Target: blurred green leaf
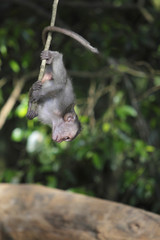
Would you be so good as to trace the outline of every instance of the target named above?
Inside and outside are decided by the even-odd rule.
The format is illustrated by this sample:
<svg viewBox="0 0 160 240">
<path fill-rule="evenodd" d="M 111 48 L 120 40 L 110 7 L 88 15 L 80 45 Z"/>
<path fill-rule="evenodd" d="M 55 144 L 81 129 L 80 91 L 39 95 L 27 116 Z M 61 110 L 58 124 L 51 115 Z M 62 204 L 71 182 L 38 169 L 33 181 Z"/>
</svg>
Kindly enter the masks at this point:
<svg viewBox="0 0 160 240">
<path fill-rule="evenodd" d="M 160 85 L 160 76 L 155 76 L 154 81 L 155 85 L 158 86 Z"/>
<path fill-rule="evenodd" d="M 117 115 L 122 119 L 125 120 L 127 116 L 136 117 L 137 115 L 137 114 L 136 110 L 132 107 L 128 105 L 122 105 L 124 106 L 119 106 L 116 110 Z"/>
<path fill-rule="evenodd" d="M 7 49 L 6 45 L 2 44 L 0 46 L 0 51 L 3 56 L 6 56 L 7 54 Z"/>
<path fill-rule="evenodd" d="M 67 191 L 70 191 L 76 193 L 82 194 L 86 195 L 86 194 L 90 196 L 93 196 L 93 192 L 92 191 L 88 191 L 84 188 L 82 187 L 78 187 L 76 188 L 71 188 Z"/>
<path fill-rule="evenodd" d="M 21 142 L 23 140 L 24 134 L 23 130 L 19 128 L 17 128 L 12 131 L 11 139 L 16 142 Z"/>
<path fill-rule="evenodd" d="M 158 0 L 151 0 L 152 3 L 157 10 L 160 10 L 160 1 Z"/>
<path fill-rule="evenodd" d="M 105 123 L 102 125 L 102 129 L 104 132 L 108 132 L 110 129 L 110 124 L 109 123 Z"/>
<path fill-rule="evenodd" d="M 155 147 L 150 145 L 147 145 L 146 147 L 146 151 L 149 152 L 154 152 L 155 151 Z"/>
<path fill-rule="evenodd" d="M 28 98 L 24 97 L 22 101 L 21 102 L 18 107 L 17 107 L 15 112 L 18 117 L 21 118 L 25 117 L 27 112 L 28 104 Z"/>
<path fill-rule="evenodd" d="M 47 179 L 47 184 L 49 187 L 53 187 L 53 188 L 57 187 L 57 179 L 53 176 L 48 176 Z"/>
<path fill-rule="evenodd" d="M 17 73 L 20 71 L 20 67 L 18 63 L 14 60 L 10 60 L 9 63 L 10 66 L 13 71 Z"/>
</svg>

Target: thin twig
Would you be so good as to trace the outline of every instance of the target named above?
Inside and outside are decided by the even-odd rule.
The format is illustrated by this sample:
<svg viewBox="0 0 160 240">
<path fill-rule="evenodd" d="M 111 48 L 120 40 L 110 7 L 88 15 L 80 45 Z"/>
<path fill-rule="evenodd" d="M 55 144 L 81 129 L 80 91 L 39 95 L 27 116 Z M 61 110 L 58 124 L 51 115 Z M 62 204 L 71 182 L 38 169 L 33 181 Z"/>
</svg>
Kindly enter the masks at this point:
<svg viewBox="0 0 160 240">
<path fill-rule="evenodd" d="M 52 10 L 52 14 L 50 26 L 54 26 L 55 24 L 56 15 L 57 11 L 57 8 L 59 0 L 54 0 Z M 41 81 L 42 78 L 44 73 L 46 62 L 46 60 L 42 60 L 40 68 L 40 72 L 38 77 L 38 81 Z M 48 35 L 44 49 L 45 50 L 49 50 L 50 45 L 51 43 L 52 37 L 52 33 L 49 32 Z"/>
</svg>

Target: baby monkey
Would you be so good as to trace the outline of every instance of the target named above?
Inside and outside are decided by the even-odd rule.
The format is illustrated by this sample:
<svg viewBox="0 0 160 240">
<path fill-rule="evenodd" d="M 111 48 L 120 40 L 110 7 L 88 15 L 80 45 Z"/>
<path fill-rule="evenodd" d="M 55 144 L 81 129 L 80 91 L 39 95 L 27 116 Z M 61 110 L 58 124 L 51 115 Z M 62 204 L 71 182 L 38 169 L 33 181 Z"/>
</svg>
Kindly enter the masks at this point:
<svg viewBox="0 0 160 240">
<path fill-rule="evenodd" d="M 72 85 L 71 80 L 68 76 L 63 61 L 63 55 L 56 51 L 42 51 L 41 56 L 42 61 L 45 59 L 47 64 L 45 70 L 43 77 L 41 81 L 36 81 L 32 86 L 29 92 L 29 99 L 28 110 L 27 115 L 28 119 L 32 119 L 36 117 L 43 123 L 51 126 L 52 130 L 52 139 L 59 143 L 63 141 L 71 141 L 80 133 L 81 129 L 81 125 L 76 114 L 74 109 L 75 103 L 75 98 Z"/>
</svg>

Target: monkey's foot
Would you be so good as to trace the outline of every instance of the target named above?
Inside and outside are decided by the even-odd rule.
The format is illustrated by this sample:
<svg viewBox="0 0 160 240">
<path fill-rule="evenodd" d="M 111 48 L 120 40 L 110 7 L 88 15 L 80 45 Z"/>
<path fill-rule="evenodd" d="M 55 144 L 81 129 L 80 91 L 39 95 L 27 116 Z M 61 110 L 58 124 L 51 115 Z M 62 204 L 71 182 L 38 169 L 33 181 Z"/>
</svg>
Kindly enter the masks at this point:
<svg viewBox="0 0 160 240">
<path fill-rule="evenodd" d="M 52 51 L 46 50 L 45 50 L 41 52 L 41 60 L 46 60 L 47 65 L 48 64 L 51 64 L 53 60 L 54 57 L 53 56 Z"/>
</svg>

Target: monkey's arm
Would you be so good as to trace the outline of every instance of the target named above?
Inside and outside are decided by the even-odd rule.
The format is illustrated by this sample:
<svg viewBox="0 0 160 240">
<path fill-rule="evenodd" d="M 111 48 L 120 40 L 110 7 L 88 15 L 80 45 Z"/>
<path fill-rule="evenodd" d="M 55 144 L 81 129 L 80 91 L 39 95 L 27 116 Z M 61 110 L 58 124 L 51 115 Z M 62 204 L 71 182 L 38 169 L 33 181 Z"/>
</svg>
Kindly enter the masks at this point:
<svg viewBox="0 0 160 240">
<path fill-rule="evenodd" d="M 38 81 L 34 83 L 30 89 L 29 94 L 29 99 L 28 108 L 27 115 L 26 115 L 29 120 L 30 118 L 30 120 L 36 117 L 37 115 L 38 117 L 38 101 L 40 98 L 40 92 L 42 85 L 43 84 L 39 81 Z"/>
<path fill-rule="evenodd" d="M 98 49 L 93 47 L 88 41 L 78 34 L 70 30 L 65 29 L 58 27 L 52 26 L 54 27 L 48 26 L 44 28 L 42 34 L 42 40 L 44 45 L 45 45 L 46 37 L 47 32 L 57 32 L 62 33 L 76 40 L 77 41 L 86 48 L 90 50 L 91 52 L 95 53 L 99 53 Z"/>
</svg>

